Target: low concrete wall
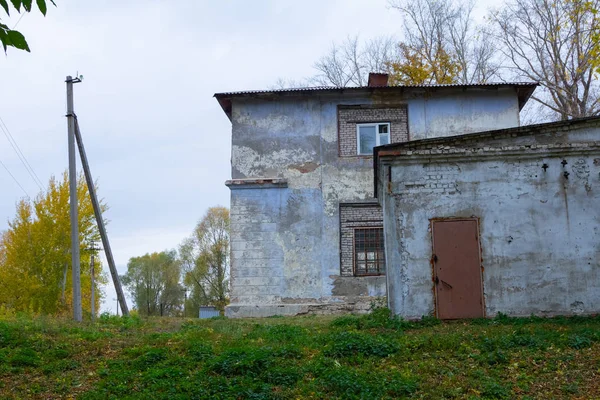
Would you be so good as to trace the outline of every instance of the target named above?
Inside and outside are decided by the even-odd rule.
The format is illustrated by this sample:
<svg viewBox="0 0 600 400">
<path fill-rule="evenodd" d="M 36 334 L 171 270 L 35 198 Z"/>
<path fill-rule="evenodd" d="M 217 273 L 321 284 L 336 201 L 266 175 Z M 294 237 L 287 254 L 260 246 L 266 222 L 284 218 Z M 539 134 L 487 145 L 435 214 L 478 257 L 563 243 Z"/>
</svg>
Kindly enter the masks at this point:
<svg viewBox="0 0 600 400">
<path fill-rule="evenodd" d="M 434 218 L 479 217 L 483 273 L 483 285 L 486 316 L 493 316 L 500 312 L 511 315 L 591 314 L 600 312 L 600 128 L 597 120 L 545 132 L 541 129 L 522 135 L 509 132 L 503 135 L 466 140 L 454 139 L 404 148 L 395 155 L 382 157 L 378 167 L 379 197 L 384 209 L 386 256 L 388 260 L 388 299 L 393 312 L 408 318 L 416 318 L 435 313 L 431 260 L 432 252 L 430 220 Z"/>
</svg>

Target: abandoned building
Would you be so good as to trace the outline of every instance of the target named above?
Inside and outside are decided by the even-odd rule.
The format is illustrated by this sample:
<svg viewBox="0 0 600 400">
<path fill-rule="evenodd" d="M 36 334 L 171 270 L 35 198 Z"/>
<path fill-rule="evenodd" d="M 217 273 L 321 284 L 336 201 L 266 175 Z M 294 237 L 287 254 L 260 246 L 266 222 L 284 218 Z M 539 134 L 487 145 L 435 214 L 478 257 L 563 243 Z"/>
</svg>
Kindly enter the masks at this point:
<svg viewBox="0 0 600 400">
<path fill-rule="evenodd" d="M 395 313 L 410 319 L 433 314 L 444 319 L 470 318 L 492 316 L 500 312 L 515 316 L 592 314 L 600 312 L 600 117 L 439 138 L 426 139 L 375 148 L 376 195 L 383 208 L 389 306 Z"/>
<path fill-rule="evenodd" d="M 536 87 L 536 83 L 509 83 L 474 85 L 441 85 L 387 86 L 387 75 L 371 74 L 368 87 L 337 88 L 329 87 L 219 93 L 214 95 L 232 123 L 232 179 L 226 182 L 231 191 L 231 302 L 225 314 L 232 317 L 287 315 L 303 313 L 360 312 L 368 310 L 372 301 L 386 295 L 386 273 L 398 277 L 399 259 L 397 245 L 384 240 L 384 211 L 389 215 L 390 211 L 380 207 L 374 191 L 373 148 L 377 146 L 518 127 L 520 111 Z M 433 309 L 427 299 L 416 300 L 419 307 L 407 314 L 427 313 Z M 394 308 L 396 312 L 405 313 L 405 309 Z M 419 281 L 420 289 L 427 285 Z"/>
</svg>

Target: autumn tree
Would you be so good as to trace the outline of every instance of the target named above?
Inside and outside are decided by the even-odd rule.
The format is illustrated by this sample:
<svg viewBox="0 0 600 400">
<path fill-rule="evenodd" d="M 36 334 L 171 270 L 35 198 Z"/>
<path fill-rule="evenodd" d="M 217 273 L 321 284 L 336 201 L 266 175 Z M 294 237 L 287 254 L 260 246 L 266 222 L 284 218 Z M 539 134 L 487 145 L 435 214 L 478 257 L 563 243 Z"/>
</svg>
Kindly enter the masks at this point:
<svg viewBox="0 0 600 400">
<path fill-rule="evenodd" d="M 473 19 L 474 0 L 389 0 L 390 7 L 399 12 L 403 27 L 404 38 L 400 45 L 402 52 L 400 60 L 392 64 L 392 83 L 400 84 L 445 83 L 459 83 L 463 84 L 484 83 L 494 78 L 499 70 L 494 56 L 495 48 L 492 41 L 481 33 L 482 29 Z"/>
<path fill-rule="evenodd" d="M 200 305 L 213 305 L 222 311 L 229 300 L 229 251 L 230 241 L 229 230 L 230 222 L 228 209 L 224 207 L 211 207 L 198 223 L 190 237 L 184 240 L 180 247 L 180 253 L 184 274 L 184 282 L 186 286 L 191 288 L 190 305 L 190 311 L 196 311 Z"/>
<path fill-rule="evenodd" d="M 146 254 L 140 257 L 134 257 L 129 260 L 127 267 L 127 273 L 121 278 L 124 284 L 128 289 L 133 298 L 139 313 L 145 316 L 174 316 L 180 313 L 184 295 L 182 286 L 180 284 L 181 270 L 176 251 L 172 250 L 156 253 Z"/>
<path fill-rule="evenodd" d="M 514 79 L 539 81 L 542 90 L 536 91 L 532 98 L 552 111 L 561 120 L 596 115 L 600 112 L 599 88 L 595 73 L 597 59 L 595 34 L 599 22 L 597 11 L 600 5 L 600 0 L 511 0 L 498 10 L 491 13 L 490 20 L 493 25 L 490 34 L 502 45 L 499 49 L 505 57 L 506 66 Z"/>
<path fill-rule="evenodd" d="M 419 50 L 400 42 L 400 46 L 402 57 L 398 61 L 390 63 L 390 70 L 389 85 L 411 85 L 434 84 L 449 84 L 456 83 L 458 75 L 461 70 L 455 59 L 442 47 L 438 48 L 436 53 L 432 61 L 429 59 Z"/>
<path fill-rule="evenodd" d="M 0 18 L 0 42 L 2 45 L 5 53 L 8 47 L 12 47 L 30 52 L 29 46 L 24 36 L 20 32 L 10 28 L 6 25 L 2 23 Z M 31 12 L 33 7 L 32 5 L 33 1 L 31 0 L 5 0 L 0 0 L 0 5 L 4 10 L 7 16 L 10 16 L 11 6 L 12 4 L 12 11 L 20 13 L 23 12 Z M 44 16 L 46 15 L 48 2 L 45 0 L 36 0 L 37 7 Z M 54 0 L 49 0 L 49 2 L 56 6 Z"/>
<path fill-rule="evenodd" d="M 318 85 L 343 87 L 367 85 L 369 72 L 381 72 L 390 74 L 390 85 L 460 83 L 467 84 L 488 82 L 498 77 L 499 66 L 494 41 L 484 34 L 482 27 L 473 20 L 474 0 L 389 0 L 389 4 L 393 10 L 397 11 L 403 28 L 403 37 L 383 36 L 368 40 L 362 40 L 357 36 L 350 36 L 340 43 L 333 43 L 327 53 L 320 57 L 313 66 L 317 73 L 312 77 L 299 81 L 279 79 L 275 86 L 277 88 Z"/>
<path fill-rule="evenodd" d="M 60 180 L 52 177 L 45 193 L 41 193 L 33 200 L 23 199 L 17 203 L 16 216 L 9 222 L 9 229 L 0 236 L 0 305 L 16 311 L 30 311 L 48 314 L 70 313 L 72 301 L 72 289 L 71 274 L 67 273 L 71 266 L 70 250 L 71 246 L 69 213 L 69 186 L 68 175 L 65 171 Z M 79 221 L 79 236 L 80 242 L 82 302 L 84 310 L 90 310 L 91 279 L 89 266 L 91 253 L 87 251 L 92 241 L 100 240 L 85 179 L 81 174 L 77 181 L 77 190 Z M 95 281 L 100 284 L 106 283 L 106 278 L 102 271 L 100 264 L 95 269 Z M 103 294 L 98 290 L 95 309 L 98 310 Z M 106 210 L 106 204 L 101 204 L 102 210 Z"/>
</svg>

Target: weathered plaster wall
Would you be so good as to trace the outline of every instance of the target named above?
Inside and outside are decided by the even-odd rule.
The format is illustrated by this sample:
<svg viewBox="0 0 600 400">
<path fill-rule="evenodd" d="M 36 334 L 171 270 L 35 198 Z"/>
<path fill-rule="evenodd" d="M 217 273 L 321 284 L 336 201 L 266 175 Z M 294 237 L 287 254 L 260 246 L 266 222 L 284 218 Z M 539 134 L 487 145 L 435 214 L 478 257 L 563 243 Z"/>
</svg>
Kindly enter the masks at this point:
<svg viewBox="0 0 600 400">
<path fill-rule="evenodd" d="M 441 93 L 437 96 L 423 96 L 411 99 L 408 103 L 409 125 L 409 132 L 410 140 L 418 140 L 433 137 L 450 136 L 490 130 L 515 127 L 519 125 L 519 109 L 517 97 L 513 88 L 504 88 L 496 90 L 449 92 Z"/>
<path fill-rule="evenodd" d="M 260 178 L 280 178 L 288 180 L 287 188 L 232 188 L 231 196 L 232 256 L 232 300 L 227 314 L 233 316 L 249 316 L 319 312 L 318 306 L 334 311 L 338 310 L 367 311 L 373 297 L 385 295 L 385 277 L 340 278 L 339 202 L 373 199 L 372 157 L 340 158 L 338 153 L 337 132 L 337 106 L 342 102 L 337 99 L 316 99 L 300 101 L 296 99 L 271 103 L 251 102 L 236 103 L 233 109 L 232 178 L 237 179 Z M 351 99 L 349 104 L 368 104 L 369 99 Z M 245 275 L 262 274 L 261 279 L 247 280 Z"/>
<path fill-rule="evenodd" d="M 430 218 L 473 217 L 480 218 L 484 297 L 486 314 L 492 316 L 499 312 L 511 315 L 542 315 L 596 313 L 600 311 L 600 127 L 584 125 L 581 129 L 499 139 L 468 143 L 444 143 L 430 148 L 406 149 L 399 155 L 383 159 L 379 175 L 379 194 L 384 210 L 389 302 L 394 312 L 410 319 L 434 313 L 434 291 L 431 262 L 432 252 Z M 391 183 L 387 185 L 389 172 L 391 167 Z"/>
<path fill-rule="evenodd" d="M 338 143 L 338 105 L 408 106 L 408 119 L 416 131 L 438 126 L 444 114 L 430 109 L 446 104 L 441 109 L 474 110 L 469 101 L 463 100 L 459 109 L 452 105 L 454 101 L 450 96 L 436 103 L 431 96 L 427 101 L 412 93 L 393 97 L 351 98 L 333 95 L 266 99 L 235 99 L 232 108 L 232 179 L 267 178 L 287 179 L 287 187 L 231 188 L 232 256 L 232 302 L 226 313 L 231 316 L 259 316 L 308 312 L 345 311 L 366 311 L 373 297 L 385 295 L 385 277 L 340 277 L 340 234 L 339 203 L 373 200 L 373 157 L 340 157 Z M 495 113 L 499 103 L 507 102 L 498 90 L 485 91 L 488 100 L 477 99 Z M 454 134 L 461 125 L 453 115 L 452 123 L 445 127 L 444 134 Z M 464 120 L 479 120 L 478 115 L 464 115 Z M 518 123 L 518 117 L 513 114 L 512 127 Z M 456 95 L 465 97 L 464 91 L 456 91 Z M 516 94 L 512 90 L 512 94 L 516 105 Z M 501 124 L 508 123 L 506 116 Z M 415 116 L 410 115 L 412 106 Z"/>
</svg>

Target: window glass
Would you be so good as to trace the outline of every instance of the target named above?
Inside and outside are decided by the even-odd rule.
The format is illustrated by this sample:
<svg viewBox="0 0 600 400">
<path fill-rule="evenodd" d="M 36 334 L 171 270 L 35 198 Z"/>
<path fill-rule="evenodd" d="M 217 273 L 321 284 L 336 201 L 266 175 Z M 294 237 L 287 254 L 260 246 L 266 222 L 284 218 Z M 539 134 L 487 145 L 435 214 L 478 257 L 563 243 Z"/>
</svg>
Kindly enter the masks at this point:
<svg viewBox="0 0 600 400">
<path fill-rule="evenodd" d="M 389 144 L 389 135 L 387 134 L 383 135 L 380 135 L 380 145 L 384 145 Z"/>
<path fill-rule="evenodd" d="M 372 154 L 373 149 L 376 145 L 376 126 L 359 126 L 359 139 L 360 143 L 359 144 L 360 154 Z"/>
<path fill-rule="evenodd" d="M 389 128 L 388 124 L 380 124 L 378 125 L 379 139 L 379 144 L 377 145 L 385 145 L 390 143 L 389 136 Z"/>
<path fill-rule="evenodd" d="M 385 274 L 385 260 L 384 245 L 383 228 L 379 227 L 371 228 L 356 228 L 354 231 L 354 255 L 355 275 L 380 275 Z"/>
</svg>

